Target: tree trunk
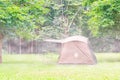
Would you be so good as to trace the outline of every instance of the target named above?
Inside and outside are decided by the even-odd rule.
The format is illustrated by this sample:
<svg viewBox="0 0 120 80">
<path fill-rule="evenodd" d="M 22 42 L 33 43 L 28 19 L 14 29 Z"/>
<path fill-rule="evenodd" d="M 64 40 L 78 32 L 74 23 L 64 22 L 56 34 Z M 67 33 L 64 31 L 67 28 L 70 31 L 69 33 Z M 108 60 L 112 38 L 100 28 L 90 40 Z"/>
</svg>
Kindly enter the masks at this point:
<svg viewBox="0 0 120 80">
<path fill-rule="evenodd" d="M 20 37 L 19 39 L 19 53 L 20 55 L 22 51 L 21 50 L 22 45 L 20 44 L 22 44 L 21 39 Z"/>
<path fill-rule="evenodd" d="M 0 63 L 2 63 L 2 42 L 3 36 L 4 35 L 0 34 Z"/>
<path fill-rule="evenodd" d="M 31 42 L 30 49 L 30 53 L 33 53 L 33 39 Z"/>
<path fill-rule="evenodd" d="M 120 52 L 120 40 L 116 39 L 115 38 L 114 45 L 114 52 Z"/>
</svg>

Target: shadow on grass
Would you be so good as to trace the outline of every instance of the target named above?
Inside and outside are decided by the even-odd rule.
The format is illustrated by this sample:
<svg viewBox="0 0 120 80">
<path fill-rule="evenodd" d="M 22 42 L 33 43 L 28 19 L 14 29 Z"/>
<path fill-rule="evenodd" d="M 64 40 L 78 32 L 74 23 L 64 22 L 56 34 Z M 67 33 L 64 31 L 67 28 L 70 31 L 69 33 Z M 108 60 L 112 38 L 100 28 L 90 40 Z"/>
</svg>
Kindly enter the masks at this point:
<svg viewBox="0 0 120 80">
<path fill-rule="evenodd" d="M 39 62 L 33 62 L 21 61 L 11 61 L 7 62 L 1 62 L 4 64 L 34 64 Z"/>
<path fill-rule="evenodd" d="M 107 62 L 111 63 L 116 62 L 120 62 L 120 58 L 106 58 L 102 59 L 98 59 L 99 64 L 100 63 L 103 62 Z"/>
<path fill-rule="evenodd" d="M 107 59 L 103 61 L 99 61 L 102 62 L 107 62 L 111 63 L 116 62 L 120 62 L 120 59 Z"/>
<path fill-rule="evenodd" d="M 7 61 L 9 62 L 5 61 L 7 62 L 2 62 L 2 64 L 22 64 L 35 65 L 56 65 L 58 63 L 56 62 L 45 62 L 33 61 L 34 62 L 30 61 Z"/>
<path fill-rule="evenodd" d="M 96 54 L 97 61 L 100 63 L 103 62 L 113 63 L 114 62 L 120 62 L 120 54 L 118 53 L 119 54 L 111 53 L 98 53 L 100 54 Z"/>
</svg>

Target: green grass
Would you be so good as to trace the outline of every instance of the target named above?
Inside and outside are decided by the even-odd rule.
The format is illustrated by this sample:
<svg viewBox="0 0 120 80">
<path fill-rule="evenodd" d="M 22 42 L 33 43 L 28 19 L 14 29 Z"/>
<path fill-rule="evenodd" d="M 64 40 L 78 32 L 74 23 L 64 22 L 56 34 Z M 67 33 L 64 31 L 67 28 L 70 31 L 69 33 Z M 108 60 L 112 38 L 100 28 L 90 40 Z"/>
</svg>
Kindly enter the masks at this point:
<svg viewBox="0 0 120 80">
<path fill-rule="evenodd" d="M 58 57 L 58 55 L 56 54 L 47 54 L 43 55 L 27 54 L 21 55 L 11 54 L 13 55 L 5 54 L 3 56 L 3 62 L 4 63 L 0 64 L 0 80 L 120 80 L 120 54 L 116 54 L 110 53 L 112 54 L 96 54 L 98 61 L 99 62 L 95 65 L 61 65 L 57 63 Z"/>
</svg>

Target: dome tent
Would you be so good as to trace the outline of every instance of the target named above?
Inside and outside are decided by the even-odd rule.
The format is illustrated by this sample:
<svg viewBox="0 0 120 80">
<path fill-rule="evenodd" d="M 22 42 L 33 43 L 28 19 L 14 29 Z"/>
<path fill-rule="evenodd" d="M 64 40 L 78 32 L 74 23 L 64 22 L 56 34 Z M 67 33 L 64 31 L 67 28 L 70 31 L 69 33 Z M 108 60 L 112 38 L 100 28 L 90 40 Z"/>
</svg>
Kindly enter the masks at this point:
<svg viewBox="0 0 120 80">
<path fill-rule="evenodd" d="M 69 37 L 61 40 L 48 40 L 48 41 L 61 43 L 62 44 L 59 58 L 58 63 L 63 64 L 96 64 L 97 62 L 96 58 L 94 54 L 90 48 L 88 38 L 81 36 L 71 36 L 73 37 Z"/>
</svg>

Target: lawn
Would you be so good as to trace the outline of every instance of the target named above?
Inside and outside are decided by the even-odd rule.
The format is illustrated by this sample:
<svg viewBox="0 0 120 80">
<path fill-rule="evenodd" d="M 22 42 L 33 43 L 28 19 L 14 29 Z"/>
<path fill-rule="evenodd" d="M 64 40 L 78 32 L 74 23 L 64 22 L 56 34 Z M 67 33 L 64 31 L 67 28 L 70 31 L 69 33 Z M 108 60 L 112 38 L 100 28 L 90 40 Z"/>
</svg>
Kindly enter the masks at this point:
<svg viewBox="0 0 120 80">
<path fill-rule="evenodd" d="M 38 55 L 32 54 L 17 55 L 15 54 L 9 55 L 11 54 L 3 54 L 3 62 L 4 63 L 0 64 L 0 80 L 120 80 L 120 53 L 113 54 L 113 53 L 108 54 L 106 53 L 97 53 L 95 54 L 97 58 L 98 62 L 96 65 L 61 65 L 57 63 L 58 57 L 58 55 L 56 54 L 51 53 L 51 54 Z"/>
</svg>

